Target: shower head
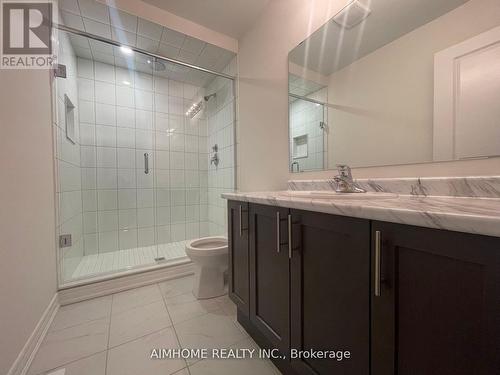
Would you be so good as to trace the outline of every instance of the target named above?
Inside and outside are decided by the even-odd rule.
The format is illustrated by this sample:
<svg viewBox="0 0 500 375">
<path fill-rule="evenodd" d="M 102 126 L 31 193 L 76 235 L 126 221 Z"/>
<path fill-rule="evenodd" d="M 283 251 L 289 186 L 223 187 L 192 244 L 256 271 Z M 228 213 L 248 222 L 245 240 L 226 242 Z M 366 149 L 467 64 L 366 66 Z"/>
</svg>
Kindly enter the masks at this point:
<svg viewBox="0 0 500 375">
<path fill-rule="evenodd" d="M 166 69 L 166 68 L 165 64 L 161 61 L 155 60 L 153 64 L 153 69 L 156 71 L 165 71 Z"/>
<path fill-rule="evenodd" d="M 204 95 L 204 99 L 207 103 L 211 97 L 216 97 L 216 93 L 212 93 L 212 94 L 205 96 Z"/>
<path fill-rule="evenodd" d="M 162 61 L 156 60 L 158 59 L 152 60 L 148 59 L 147 62 L 148 64 L 152 66 L 153 71 L 160 71 L 158 72 L 164 71 L 166 70 L 166 66 Z"/>
<path fill-rule="evenodd" d="M 195 103 L 192 104 L 192 105 L 185 114 L 188 117 L 192 119 L 196 114 L 202 110 L 203 106 L 203 102 L 200 100 L 199 102 Z"/>
</svg>

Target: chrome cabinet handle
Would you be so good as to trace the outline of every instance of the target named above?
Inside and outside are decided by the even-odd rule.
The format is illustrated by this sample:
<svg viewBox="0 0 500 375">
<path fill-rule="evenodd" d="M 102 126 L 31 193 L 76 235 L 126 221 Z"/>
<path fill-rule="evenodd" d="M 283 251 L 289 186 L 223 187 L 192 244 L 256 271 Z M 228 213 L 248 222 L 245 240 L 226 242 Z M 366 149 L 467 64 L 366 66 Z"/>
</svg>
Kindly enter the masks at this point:
<svg viewBox="0 0 500 375">
<path fill-rule="evenodd" d="M 241 238 L 243 233 L 242 222 L 242 205 L 239 205 L 239 234 Z"/>
<path fill-rule="evenodd" d="M 279 210 L 276 214 L 276 218 L 277 232 L 277 253 L 280 253 L 280 213 Z"/>
<path fill-rule="evenodd" d="M 147 174 L 149 173 L 149 155 L 148 153 L 144 153 L 144 173 Z"/>
<path fill-rule="evenodd" d="M 379 231 L 375 231 L 375 258 L 374 281 L 374 295 L 377 297 L 381 296 L 381 240 L 381 232 Z"/>
<path fill-rule="evenodd" d="M 290 214 L 288 214 L 288 245 L 289 259 L 293 258 L 292 257 L 292 215 Z"/>
</svg>

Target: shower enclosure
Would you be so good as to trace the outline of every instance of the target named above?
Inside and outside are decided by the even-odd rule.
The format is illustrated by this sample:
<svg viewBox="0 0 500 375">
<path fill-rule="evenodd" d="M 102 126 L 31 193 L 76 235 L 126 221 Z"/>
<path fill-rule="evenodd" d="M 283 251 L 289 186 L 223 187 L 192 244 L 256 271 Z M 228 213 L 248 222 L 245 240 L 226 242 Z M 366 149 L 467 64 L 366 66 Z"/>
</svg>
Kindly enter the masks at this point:
<svg viewBox="0 0 500 375">
<path fill-rule="evenodd" d="M 140 271 L 149 267 L 171 266 L 188 262 L 184 249 L 186 241 L 203 236 L 226 235 L 225 201 L 220 198 L 220 193 L 235 189 L 234 78 L 235 54 L 136 17 L 136 33 L 112 27 L 114 10 L 107 8 L 111 21 L 111 39 L 93 35 L 88 32 L 63 26 L 58 31 L 58 63 L 65 68 L 53 82 L 54 142 L 56 177 L 59 282 L 61 287 L 112 277 L 120 273 Z M 137 47 L 146 37 L 141 35 L 141 22 L 152 30 L 154 25 L 159 31 L 157 47 L 146 50 Z M 196 61 L 208 62 L 217 60 L 218 71 L 197 66 Z M 177 48 L 176 57 L 160 56 L 166 47 Z M 183 52 L 188 56 L 199 55 L 188 63 L 181 61 Z"/>
<path fill-rule="evenodd" d="M 289 138 L 290 172 L 298 172 L 306 170 L 322 170 L 327 161 L 326 154 L 329 130 L 328 125 L 328 108 L 324 105 L 327 101 L 327 91 L 325 86 L 312 81 L 307 80 L 295 74 L 289 74 Z"/>
</svg>

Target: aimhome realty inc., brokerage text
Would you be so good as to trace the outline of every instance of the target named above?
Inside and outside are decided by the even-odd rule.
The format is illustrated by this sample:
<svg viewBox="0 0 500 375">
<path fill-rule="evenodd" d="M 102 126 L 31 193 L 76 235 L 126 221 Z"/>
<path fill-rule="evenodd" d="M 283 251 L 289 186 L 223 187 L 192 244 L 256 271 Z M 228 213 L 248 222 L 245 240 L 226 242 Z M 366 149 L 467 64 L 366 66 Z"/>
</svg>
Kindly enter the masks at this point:
<svg viewBox="0 0 500 375">
<path fill-rule="evenodd" d="M 232 348 L 214 348 L 210 349 L 206 348 L 197 349 L 179 348 L 174 349 L 168 348 L 155 348 L 151 350 L 150 357 L 152 359 L 237 359 L 257 358 L 278 359 L 286 359 L 287 355 L 282 353 L 277 349 Z M 340 350 L 303 350 L 291 349 L 287 356 L 291 359 L 332 359 L 338 361 L 348 360 L 352 358 L 350 351 Z"/>
</svg>

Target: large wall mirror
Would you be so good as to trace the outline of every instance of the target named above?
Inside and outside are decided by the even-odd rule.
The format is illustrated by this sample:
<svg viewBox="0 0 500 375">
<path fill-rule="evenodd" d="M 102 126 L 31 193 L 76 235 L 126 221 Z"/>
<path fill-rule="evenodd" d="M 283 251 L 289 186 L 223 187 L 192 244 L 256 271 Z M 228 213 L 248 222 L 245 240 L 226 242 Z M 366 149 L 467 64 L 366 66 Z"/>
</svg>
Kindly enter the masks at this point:
<svg viewBox="0 0 500 375">
<path fill-rule="evenodd" d="M 334 169 L 337 164 L 347 164 L 353 167 L 392 165 L 500 156 L 500 0 L 353 0 L 344 9 L 289 53 L 289 121 L 290 171 Z"/>
</svg>

